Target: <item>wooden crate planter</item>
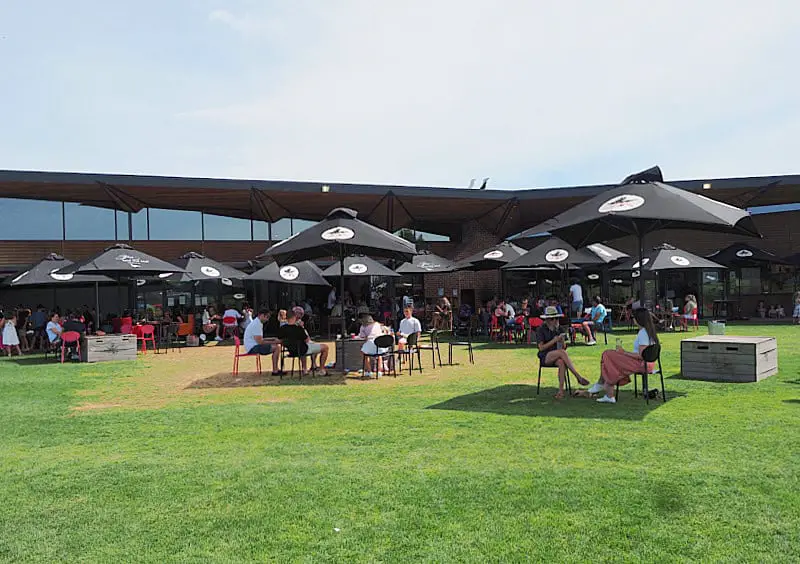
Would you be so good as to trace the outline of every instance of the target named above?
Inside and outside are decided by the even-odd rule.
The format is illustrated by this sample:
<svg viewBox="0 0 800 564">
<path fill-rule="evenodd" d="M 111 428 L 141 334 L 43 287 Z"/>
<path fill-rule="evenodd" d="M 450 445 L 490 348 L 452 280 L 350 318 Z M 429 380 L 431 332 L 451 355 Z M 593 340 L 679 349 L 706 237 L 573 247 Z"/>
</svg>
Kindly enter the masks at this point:
<svg viewBox="0 0 800 564">
<path fill-rule="evenodd" d="M 85 336 L 81 345 L 83 360 L 87 362 L 97 362 L 127 360 L 135 360 L 137 352 L 137 340 L 135 335 L 132 334 L 128 335 Z"/>
<path fill-rule="evenodd" d="M 737 382 L 756 382 L 778 373 L 778 353 L 776 339 L 772 337 L 758 337 L 710 335 L 681 340 L 681 373 L 684 378 L 714 381 Z"/>
</svg>

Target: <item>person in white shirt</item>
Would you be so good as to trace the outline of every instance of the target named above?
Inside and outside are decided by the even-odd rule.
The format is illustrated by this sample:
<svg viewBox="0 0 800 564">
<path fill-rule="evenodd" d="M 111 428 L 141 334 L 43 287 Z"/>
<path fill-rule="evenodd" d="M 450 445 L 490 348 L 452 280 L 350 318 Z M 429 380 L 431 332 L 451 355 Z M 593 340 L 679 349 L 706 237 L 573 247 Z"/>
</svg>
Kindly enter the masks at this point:
<svg viewBox="0 0 800 564">
<path fill-rule="evenodd" d="M 222 339 L 219 335 L 219 326 L 215 323 L 213 321 L 216 316 L 213 315 L 213 308 L 209 312 L 209 308 L 205 308 L 202 313 L 202 328 L 203 332 L 207 337 L 214 336 L 216 341 L 222 341 Z"/>
<path fill-rule="evenodd" d="M 46 326 L 46 332 L 48 339 L 51 344 L 58 344 L 63 330 L 59 322 L 60 318 L 57 313 L 52 313 L 49 321 Z"/>
<path fill-rule="evenodd" d="M 239 323 L 243 318 L 242 314 L 234 308 L 228 306 L 225 308 L 222 318 L 223 326 L 229 329 L 233 328 L 235 331 L 238 327 Z M 225 318 L 231 318 L 235 320 L 231 323 L 225 323 Z"/>
<path fill-rule="evenodd" d="M 652 316 L 649 311 L 643 308 L 634 310 L 634 319 L 640 328 L 633 344 L 633 352 L 628 352 L 619 347 L 615 350 L 607 350 L 603 352 L 601 360 L 601 378 L 587 391 L 591 394 L 598 393 L 605 388 L 606 395 L 596 400 L 601 403 L 616 403 L 615 394 L 615 384 L 624 385 L 629 383 L 631 375 L 644 369 L 643 351 L 649 346 L 659 342 Z M 647 369 L 651 374 L 654 367 L 652 363 L 647 363 Z"/>
<path fill-rule="evenodd" d="M 407 343 L 407 339 L 410 335 L 415 334 L 419 335 L 422 331 L 422 327 L 420 322 L 417 318 L 413 317 L 413 307 L 406 307 L 404 310 L 404 317 L 400 322 L 397 334 L 398 338 L 398 343 L 404 345 Z"/>
<path fill-rule="evenodd" d="M 582 288 L 577 279 L 573 279 L 572 284 L 569 289 L 570 294 L 571 310 L 572 317 L 575 318 L 582 317 L 583 313 L 583 301 Z"/>
<path fill-rule="evenodd" d="M 335 288 L 332 287 L 328 295 L 327 300 L 327 308 L 329 311 L 333 309 L 336 304 L 336 292 Z"/>
<path fill-rule="evenodd" d="M 248 354 L 272 355 L 272 375 L 277 376 L 284 374 L 279 368 L 281 349 L 281 342 L 277 339 L 263 337 L 263 324 L 268 320 L 270 313 L 268 309 L 263 308 L 247 327 L 244 334 L 243 345 Z"/>
</svg>

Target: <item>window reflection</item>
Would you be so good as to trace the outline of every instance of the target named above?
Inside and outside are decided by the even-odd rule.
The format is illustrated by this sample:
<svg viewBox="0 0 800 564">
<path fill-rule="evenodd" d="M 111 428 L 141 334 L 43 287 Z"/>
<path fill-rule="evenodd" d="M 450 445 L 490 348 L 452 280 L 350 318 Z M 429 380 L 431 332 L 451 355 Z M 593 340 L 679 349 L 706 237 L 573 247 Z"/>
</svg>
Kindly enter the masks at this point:
<svg viewBox="0 0 800 564">
<path fill-rule="evenodd" d="M 202 236 L 201 214 L 198 212 L 160 209 L 156 208 L 150 208 L 150 238 L 154 240 L 200 240 Z"/>
<path fill-rule="evenodd" d="M 74 203 L 65 203 L 66 239 L 71 240 L 108 240 L 114 238 L 114 211 L 90 206 L 84 206 Z"/>
<path fill-rule="evenodd" d="M 62 236 L 61 205 L 59 202 L 50 202 L 30 200 L 6 199 L 0 199 L 0 208 L 3 212 L 0 222 L 0 240 L 61 240 Z"/>
<path fill-rule="evenodd" d="M 251 236 L 250 227 L 250 220 L 206 214 L 204 217 L 205 225 L 205 236 L 207 240 L 250 240 Z"/>
</svg>

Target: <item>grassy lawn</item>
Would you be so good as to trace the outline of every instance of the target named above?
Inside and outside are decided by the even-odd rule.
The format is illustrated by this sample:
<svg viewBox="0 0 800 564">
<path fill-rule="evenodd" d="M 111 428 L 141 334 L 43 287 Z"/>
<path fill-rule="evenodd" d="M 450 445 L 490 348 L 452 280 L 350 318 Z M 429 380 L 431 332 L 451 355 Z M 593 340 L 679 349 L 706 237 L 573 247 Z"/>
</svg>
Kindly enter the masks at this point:
<svg viewBox="0 0 800 564">
<path fill-rule="evenodd" d="M 0 559 L 7 561 L 419 561 L 784 561 L 800 561 L 800 328 L 787 326 L 728 327 L 729 334 L 778 336 L 781 373 L 757 384 L 722 384 L 678 379 L 680 335 L 662 334 L 668 403 L 635 401 L 631 390 L 624 390 L 617 405 L 601 405 L 586 399 L 554 400 L 555 371 L 545 371 L 541 395 L 536 395 L 535 353 L 531 348 L 478 346 L 475 366 L 465 365 L 466 353 L 455 352 L 460 365 L 431 370 L 426 357 L 424 373 L 366 382 L 336 378 L 285 382 L 250 375 L 235 381 L 229 376 L 231 347 L 212 347 L 141 358 L 135 362 L 88 365 L 41 364 L 40 359 L 0 360 Z M 583 374 L 595 378 L 603 345 L 570 349 Z"/>
</svg>

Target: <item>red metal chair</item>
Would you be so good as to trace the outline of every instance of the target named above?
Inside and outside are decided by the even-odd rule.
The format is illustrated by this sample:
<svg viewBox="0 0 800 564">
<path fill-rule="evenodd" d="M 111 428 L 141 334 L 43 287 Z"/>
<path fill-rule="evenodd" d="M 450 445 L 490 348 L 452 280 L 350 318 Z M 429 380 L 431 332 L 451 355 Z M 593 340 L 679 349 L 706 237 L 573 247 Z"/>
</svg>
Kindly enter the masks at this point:
<svg viewBox="0 0 800 564">
<path fill-rule="evenodd" d="M 142 343 L 142 351 L 145 355 L 147 351 L 146 344 L 149 340 L 152 344 L 152 348 L 157 349 L 154 335 L 155 329 L 153 325 L 144 325 L 137 328 L 136 334 L 137 340 Z"/>
<path fill-rule="evenodd" d="M 221 338 L 226 339 L 229 333 L 233 336 L 238 336 L 238 321 L 235 317 L 231 316 L 227 316 L 222 319 L 223 328 Z"/>
<path fill-rule="evenodd" d="M 532 335 L 534 335 L 538 329 L 543 323 L 542 319 L 537 317 L 532 317 L 528 319 L 527 341 L 529 345 L 532 344 Z"/>
<path fill-rule="evenodd" d="M 239 359 L 243 357 L 256 357 L 256 364 L 257 372 L 260 376 L 262 370 L 261 367 L 261 354 L 250 354 L 245 351 L 244 353 L 240 352 L 241 344 L 239 337 L 234 334 L 234 342 L 235 346 L 234 353 L 234 358 L 232 375 L 235 376 L 239 374 Z"/>
<path fill-rule="evenodd" d="M 499 320 L 496 315 L 492 315 L 491 319 L 490 330 L 490 340 L 500 340 L 502 337 L 502 329 L 500 326 Z"/>
<path fill-rule="evenodd" d="M 67 347 L 68 347 L 74 344 L 76 348 L 76 352 L 80 358 L 80 345 L 81 333 L 74 331 L 69 331 L 61 333 L 61 339 L 62 343 L 61 350 L 61 363 L 63 364 L 65 360 L 65 354 Z"/>
</svg>

